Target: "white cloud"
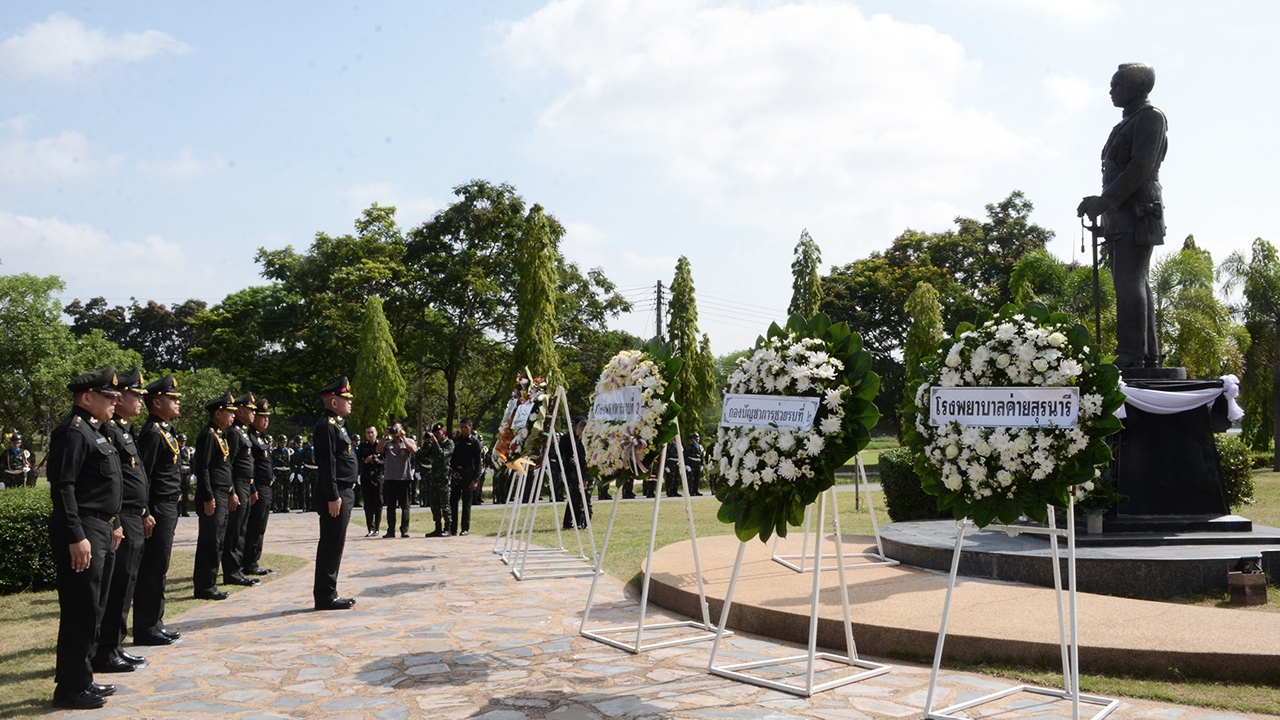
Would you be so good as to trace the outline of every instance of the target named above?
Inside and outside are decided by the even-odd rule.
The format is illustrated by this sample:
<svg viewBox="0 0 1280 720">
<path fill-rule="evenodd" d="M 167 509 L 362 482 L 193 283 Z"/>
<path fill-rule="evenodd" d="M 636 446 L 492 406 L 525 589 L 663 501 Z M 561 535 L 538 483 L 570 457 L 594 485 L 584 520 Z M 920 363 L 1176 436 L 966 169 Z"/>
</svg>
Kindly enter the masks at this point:
<svg viewBox="0 0 1280 720">
<path fill-rule="evenodd" d="M 393 206 L 397 208 L 396 219 L 401 228 L 406 229 L 420 224 L 431 218 L 443 205 L 435 198 L 417 198 L 409 197 L 390 182 L 378 182 L 351 186 L 340 193 L 341 199 L 351 211 L 353 219 L 360 212 L 376 202 L 381 206 Z"/>
<path fill-rule="evenodd" d="M 618 156 L 633 156 L 651 167 L 659 182 L 701 203 L 717 221 L 742 227 L 792 232 L 798 227 L 870 217 L 881 219 L 976 187 L 985 169 L 1019 160 L 1040 145 L 1005 128 L 996 118 L 964 100 L 980 82 L 981 67 L 956 41 L 927 26 L 904 24 L 883 15 L 866 17 L 855 6 L 818 1 L 748 7 L 681 0 L 558 0 L 506 28 L 500 50 L 513 66 L 528 73 L 558 73 L 569 80 L 568 88 L 542 113 L 534 145 L 550 160 L 587 164 L 601 155 L 600 168 L 612 166 Z"/>
<path fill-rule="evenodd" d="M 143 171 L 172 179 L 189 179 L 201 176 L 216 166 L 222 166 L 221 160 L 206 161 L 196 158 L 193 154 L 191 148 L 187 147 L 180 151 L 178 157 L 172 160 L 151 162 L 145 161 L 138 163 L 138 168 Z"/>
<path fill-rule="evenodd" d="M 0 123 L 0 130 L 9 129 L 11 137 L 0 141 L 0 182 L 18 183 L 55 181 L 83 177 L 91 174 L 104 165 L 117 165 L 121 158 L 110 158 L 104 162 L 94 158 L 89 140 L 84 134 L 73 131 L 64 131 L 57 135 L 34 140 L 26 138 L 23 133 L 29 121 L 29 116 L 22 116 Z"/>
<path fill-rule="evenodd" d="M 1100 100 L 1106 97 L 1106 89 L 1087 80 L 1073 73 L 1052 73 L 1042 78 L 1042 84 L 1051 108 L 1050 122 L 1058 122 L 1087 110 L 1098 104 Z"/>
<path fill-rule="evenodd" d="M 1116 15 L 1116 8 L 1113 4 L 1099 0 L 965 0 L 968 4 L 985 5 L 1001 10 L 1031 11 L 1041 13 L 1055 19 L 1075 22 L 1094 23 L 1110 19 Z"/>
<path fill-rule="evenodd" d="M 101 230 L 82 223 L 70 223 L 54 218 L 35 218 L 0 210 L 0 262 L 4 272 L 59 276 L 67 285 L 66 296 L 86 298 L 100 296 L 122 300 L 129 297 L 144 299 L 202 298 L 216 300 L 226 293 L 253 282 L 251 263 L 244 263 L 249 271 L 246 277 L 232 277 L 226 271 L 226 262 L 203 255 L 198 257 L 178 244 L 157 236 L 148 236 L 140 240 L 120 240 Z M 143 273 L 137 272 L 140 267 L 156 269 Z"/>
<path fill-rule="evenodd" d="M 0 67 L 15 75 L 34 76 L 70 77 L 78 71 L 106 61 L 135 62 L 160 53 L 186 54 L 193 48 L 158 30 L 148 30 L 140 33 L 126 32 L 116 36 L 109 36 L 101 29 L 87 27 L 78 20 L 64 13 L 54 13 L 47 20 L 33 24 L 23 32 L 0 43 Z"/>
</svg>

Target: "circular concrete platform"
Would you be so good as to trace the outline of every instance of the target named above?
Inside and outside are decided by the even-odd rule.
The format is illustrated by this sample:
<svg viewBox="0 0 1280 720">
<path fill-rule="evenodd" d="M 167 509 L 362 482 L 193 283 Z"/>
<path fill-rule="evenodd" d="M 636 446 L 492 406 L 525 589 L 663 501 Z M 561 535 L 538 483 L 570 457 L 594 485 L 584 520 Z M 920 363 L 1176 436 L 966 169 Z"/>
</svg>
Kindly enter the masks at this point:
<svg viewBox="0 0 1280 720">
<path fill-rule="evenodd" d="M 1166 599 L 1202 592 L 1227 591 L 1227 574 L 1242 558 L 1260 559 L 1264 570 L 1274 579 L 1280 571 L 1280 530 L 1256 525 L 1251 532 L 1232 533 L 1134 534 L 1131 545 L 1097 545 L 1085 543 L 1098 538 L 1082 538 L 1077 547 L 1077 574 L 1079 591 L 1101 594 L 1156 599 Z M 1048 537 L 1038 535 L 1010 536 L 1003 531 L 970 529 L 966 532 L 959 569 L 960 575 L 1053 587 Z M 907 565 L 945 572 L 949 572 L 958 526 L 951 520 L 895 522 L 882 528 L 881 535 L 886 555 Z M 1061 551 L 1065 557 L 1065 541 L 1060 541 Z M 1062 565 L 1065 578 L 1065 558 Z"/>
<path fill-rule="evenodd" d="M 1280 683 L 1280 614 L 1149 601 L 1083 593 L 1079 595 L 1080 659 L 1083 672 L 1267 683 Z M 956 586 L 945 652 L 947 659 L 1052 667 L 1060 660 L 1056 596 L 1051 588 L 961 577 Z M 847 570 L 855 641 L 859 652 L 873 656 L 928 661 L 933 655 L 947 587 L 946 574 L 903 566 Z M 728 627 L 807 645 L 813 575 L 793 571 L 771 559 L 770 545 L 749 541 L 728 623 Z M 654 554 L 650 600 L 657 605 L 690 617 L 701 618 L 690 542 L 672 543 Z M 718 622 L 739 544 L 734 536 L 701 537 L 698 542 L 711 618 Z M 837 572 L 825 570 L 821 576 L 818 645 L 837 650 L 845 648 Z M 844 549 L 851 553 L 874 549 L 871 537 L 845 537 Z M 794 534 L 778 548 L 781 553 L 800 553 L 799 533 Z"/>
</svg>

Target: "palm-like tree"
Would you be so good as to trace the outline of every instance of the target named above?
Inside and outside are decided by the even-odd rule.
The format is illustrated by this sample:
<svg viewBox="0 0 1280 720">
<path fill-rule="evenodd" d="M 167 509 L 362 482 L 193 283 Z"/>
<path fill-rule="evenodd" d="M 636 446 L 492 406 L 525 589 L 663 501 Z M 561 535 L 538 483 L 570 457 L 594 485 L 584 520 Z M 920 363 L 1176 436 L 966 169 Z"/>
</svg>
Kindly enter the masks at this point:
<svg viewBox="0 0 1280 720">
<path fill-rule="evenodd" d="M 1275 423 L 1280 414 L 1276 410 L 1280 405 L 1280 354 L 1277 350 L 1280 345 L 1280 254 L 1270 242 L 1258 237 L 1254 242 L 1248 259 L 1239 251 L 1231 254 L 1218 268 L 1218 277 L 1223 280 L 1223 293 L 1228 294 L 1242 288 L 1244 301 L 1243 314 L 1250 330 L 1253 350 L 1249 354 L 1256 362 L 1247 364 L 1241 386 L 1241 397 L 1246 408 L 1245 423 L 1246 436 L 1253 430 L 1255 440 L 1270 424 L 1272 440 L 1280 439 L 1280 424 Z M 1272 468 L 1280 472 L 1280 457 L 1276 458 Z M 1264 357 L 1271 360 L 1269 367 L 1259 362 Z"/>
</svg>

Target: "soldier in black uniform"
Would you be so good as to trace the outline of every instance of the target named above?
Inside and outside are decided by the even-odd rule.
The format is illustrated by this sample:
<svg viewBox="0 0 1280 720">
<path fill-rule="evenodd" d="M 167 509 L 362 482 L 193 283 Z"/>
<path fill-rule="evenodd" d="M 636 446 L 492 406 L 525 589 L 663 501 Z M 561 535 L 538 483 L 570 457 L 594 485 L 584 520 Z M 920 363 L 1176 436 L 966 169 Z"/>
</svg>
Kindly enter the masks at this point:
<svg viewBox="0 0 1280 720">
<path fill-rule="evenodd" d="M 224 600 L 228 595 L 217 588 L 217 580 L 230 505 L 233 496 L 229 445 L 225 435 L 233 420 L 236 405 L 234 398 L 228 393 L 213 400 L 205 405 L 210 417 L 209 423 L 197 438 L 193 466 L 196 482 L 196 507 L 199 520 L 199 531 L 193 573 L 194 596 L 199 599 Z"/>
<path fill-rule="evenodd" d="M 124 535 L 116 550 L 116 556 L 99 631 L 99 638 L 92 666 L 95 673 L 113 673 L 130 672 L 147 664 L 145 658 L 125 652 L 122 647 L 146 538 L 151 536 L 156 520 L 149 515 L 150 486 L 144 470 L 131 419 L 140 412 L 145 388 L 140 368 L 135 368 L 119 378 L 115 388 L 121 395 L 117 399 L 113 418 L 109 425 L 110 434 L 118 452 L 122 471 L 122 506 L 117 518 Z"/>
<path fill-rule="evenodd" d="M 318 474 L 314 495 L 314 509 L 319 515 L 319 533 L 313 591 L 316 610 L 351 609 L 356 599 L 339 597 L 336 586 L 351 512 L 354 502 L 354 487 L 357 482 L 358 467 L 352 440 L 347 430 L 345 418 L 350 414 L 352 396 L 345 376 L 318 391 L 324 406 L 324 412 L 314 429 L 314 453 Z"/>
<path fill-rule="evenodd" d="M 10 446 L 5 455 L 4 469 L 5 473 L 5 481 L 3 485 L 12 488 L 35 485 L 35 476 L 30 471 L 30 452 L 23 448 L 21 435 L 15 430 L 9 438 Z"/>
<path fill-rule="evenodd" d="M 481 448 L 480 442 L 472 432 L 472 424 L 470 418 L 462 418 L 459 423 L 459 432 L 454 441 L 454 452 L 451 460 L 450 517 L 450 534 L 455 535 L 468 535 L 472 501 L 472 492 L 477 488 L 482 467 Z M 459 502 L 462 508 L 459 514 Z"/>
<path fill-rule="evenodd" d="M 365 438 L 357 449 L 357 457 L 361 490 L 363 495 L 366 524 L 366 537 L 376 536 L 379 532 L 382 515 L 382 483 L 381 479 L 382 459 L 377 450 L 378 442 L 376 427 L 371 426 L 365 429 Z"/>
<path fill-rule="evenodd" d="M 251 392 L 235 399 L 236 408 L 234 425 L 225 432 L 229 450 L 234 492 L 237 497 L 230 502 L 226 532 L 222 548 L 222 571 L 224 584 L 255 586 L 261 582 L 244 574 L 245 541 L 251 507 L 257 497 L 254 481 L 255 467 L 251 442 L 248 431 L 254 419 L 256 400 Z"/>
<path fill-rule="evenodd" d="M 286 435 L 281 434 L 276 437 L 275 447 L 271 450 L 271 459 L 276 484 L 274 486 L 274 512 L 285 513 L 289 512 L 290 492 L 292 477 L 292 451 L 288 446 L 288 439 Z"/>
<path fill-rule="evenodd" d="M 696 496 L 701 496 L 700 483 L 703 467 L 703 449 L 700 443 L 700 436 L 697 432 L 690 435 L 690 440 L 685 449 L 685 459 L 691 495 Z"/>
<path fill-rule="evenodd" d="M 585 418 L 579 417 L 574 419 L 572 432 L 561 434 L 556 448 L 551 454 L 558 454 L 557 458 L 563 470 L 563 476 L 568 487 L 568 497 L 562 523 L 562 529 L 573 529 L 575 520 L 579 529 L 585 529 L 592 514 L 590 500 L 590 479 L 586 471 L 586 453 L 581 438 L 587 423 Z M 558 482 L 558 476 L 552 482 Z"/>
<path fill-rule="evenodd" d="M 60 708 L 86 709 L 102 707 L 115 686 L 94 684 L 90 660 L 95 645 L 103 608 L 104 575 L 123 532 L 115 524 L 120 509 L 122 486 L 119 453 L 110 439 L 108 426 L 114 410 L 116 374 L 113 367 L 82 374 L 66 386 L 74 395 L 74 410 L 51 432 L 47 468 L 53 505 L 50 521 L 50 540 L 56 566 L 60 614 L 53 704 Z"/>
<path fill-rule="evenodd" d="M 189 511 L 191 491 L 193 486 L 193 462 L 195 447 L 188 444 L 187 436 L 183 433 L 178 433 L 176 437 L 179 448 L 178 466 L 181 477 L 181 496 L 178 507 L 180 517 L 189 517 Z"/>
<path fill-rule="evenodd" d="M 665 496 L 670 497 L 680 497 L 680 472 L 678 442 L 674 439 L 668 444 L 664 472 Z"/>
<path fill-rule="evenodd" d="M 242 565 L 246 575 L 266 575 L 274 572 L 260 565 L 264 539 L 276 489 L 270 436 L 267 432 L 271 411 L 270 402 L 264 398 L 257 398 L 252 425 L 248 431 L 254 463 L 254 487 L 258 498 L 250 505 Z"/>
<path fill-rule="evenodd" d="M 149 517 L 154 518 L 155 524 L 145 544 L 134 597 L 132 634 L 135 644 L 152 646 L 172 644 L 180 638 L 180 633 L 166 629 L 163 622 L 165 605 L 164 594 L 178 514 L 178 504 L 185 481 L 181 474 L 180 460 L 181 448 L 173 433 L 172 421 L 180 412 L 180 396 L 174 376 L 170 374 L 147 385 L 145 399 L 150 415 L 136 439 L 143 468 L 150 482 Z"/>
</svg>

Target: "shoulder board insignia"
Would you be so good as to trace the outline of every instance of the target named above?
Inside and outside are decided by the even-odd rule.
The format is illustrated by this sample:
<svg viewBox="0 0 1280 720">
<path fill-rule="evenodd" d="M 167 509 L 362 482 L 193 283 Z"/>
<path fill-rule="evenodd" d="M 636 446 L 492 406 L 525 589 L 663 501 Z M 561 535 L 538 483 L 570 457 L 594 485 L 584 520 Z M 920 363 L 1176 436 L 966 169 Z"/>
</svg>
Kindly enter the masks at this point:
<svg viewBox="0 0 1280 720">
<path fill-rule="evenodd" d="M 74 419 L 72 425 L 72 427 L 76 427 L 77 428 L 80 426 L 81 422 L 81 417 L 77 415 Z"/>
<path fill-rule="evenodd" d="M 333 417 L 329 417 L 328 421 L 330 425 L 335 425 L 337 424 L 337 420 Z"/>
</svg>

